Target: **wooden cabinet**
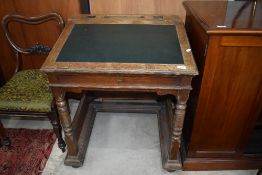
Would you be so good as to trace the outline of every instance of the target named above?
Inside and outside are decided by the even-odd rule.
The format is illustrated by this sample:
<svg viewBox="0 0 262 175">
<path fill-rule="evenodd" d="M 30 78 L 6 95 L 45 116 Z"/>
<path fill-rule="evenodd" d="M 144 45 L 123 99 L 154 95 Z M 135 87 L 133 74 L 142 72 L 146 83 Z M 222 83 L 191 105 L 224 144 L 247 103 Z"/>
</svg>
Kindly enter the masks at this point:
<svg viewBox="0 0 262 175">
<path fill-rule="evenodd" d="M 184 143 L 182 148 L 183 156 L 183 166 L 185 170 L 239 169 L 250 169 L 262 167 L 262 131 L 261 133 L 262 100 L 262 1 L 232 1 L 226 2 L 212 1 L 207 2 L 193 1 L 189 1 L 184 3 L 186 11 L 186 18 L 185 25 L 192 49 L 199 71 L 200 75 L 193 80 L 193 88 L 188 105 L 184 129 Z"/>
</svg>

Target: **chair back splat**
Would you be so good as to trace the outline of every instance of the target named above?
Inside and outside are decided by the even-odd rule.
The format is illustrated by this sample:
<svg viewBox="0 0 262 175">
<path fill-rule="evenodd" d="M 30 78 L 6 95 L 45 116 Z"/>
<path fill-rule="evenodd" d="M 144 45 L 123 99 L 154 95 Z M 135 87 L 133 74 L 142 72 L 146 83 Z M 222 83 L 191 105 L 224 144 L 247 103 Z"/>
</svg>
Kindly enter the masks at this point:
<svg viewBox="0 0 262 175">
<path fill-rule="evenodd" d="M 20 15 L 14 14 L 7 15 L 3 17 L 2 23 L 3 29 L 6 37 L 13 49 L 15 50 L 16 54 L 16 64 L 15 73 L 20 70 L 21 66 L 21 54 L 47 54 L 49 53 L 51 49 L 47 46 L 43 44 L 38 44 L 38 43 L 28 48 L 22 48 L 17 45 L 11 36 L 11 34 L 9 30 L 9 24 L 12 22 L 16 22 L 24 24 L 33 25 L 38 25 L 49 21 L 56 20 L 58 24 L 61 31 L 63 30 L 65 24 L 63 19 L 61 15 L 55 12 L 36 17 L 25 17 Z"/>
</svg>

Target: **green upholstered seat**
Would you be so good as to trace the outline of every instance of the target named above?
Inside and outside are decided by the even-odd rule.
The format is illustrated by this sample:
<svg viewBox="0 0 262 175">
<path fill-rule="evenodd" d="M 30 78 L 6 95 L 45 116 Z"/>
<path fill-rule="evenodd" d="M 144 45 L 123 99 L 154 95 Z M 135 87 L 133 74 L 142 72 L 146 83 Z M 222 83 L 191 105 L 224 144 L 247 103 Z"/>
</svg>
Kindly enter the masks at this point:
<svg viewBox="0 0 262 175">
<path fill-rule="evenodd" d="M 20 111 L 43 112 L 51 112 L 51 105 L 53 98 L 51 91 L 48 84 L 49 84 L 48 79 L 46 74 L 38 70 L 25 70 L 17 73 L 13 76 L 11 80 L 6 83 L 0 90 L 0 110 L 16 111 Z"/>
</svg>

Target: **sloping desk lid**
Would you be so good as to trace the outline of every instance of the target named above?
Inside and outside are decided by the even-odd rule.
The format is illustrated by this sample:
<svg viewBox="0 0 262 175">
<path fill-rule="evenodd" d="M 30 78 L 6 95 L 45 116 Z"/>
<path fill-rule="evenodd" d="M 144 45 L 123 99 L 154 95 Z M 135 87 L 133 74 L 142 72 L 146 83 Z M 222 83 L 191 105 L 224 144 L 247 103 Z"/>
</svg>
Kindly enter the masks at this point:
<svg viewBox="0 0 262 175">
<path fill-rule="evenodd" d="M 161 64 L 184 64 L 175 25 L 163 25 L 121 24 L 76 24 L 64 45 L 57 59 L 57 62 L 106 62 L 129 63 L 138 63 Z"/>
<path fill-rule="evenodd" d="M 196 75 L 197 71 L 183 25 L 177 18 L 173 16 L 157 18 L 150 16 L 119 16 L 107 17 L 106 16 L 82 16 L 70 20 L 47 58 L 41 69 L 46 72 L 94 72 L 98 73 L 102 72 L 107 73 L 142 73 L 149 74 L 153 73 L 174 74 L 180 74 L 184 73 L 192 75 Z"/>
</svg>

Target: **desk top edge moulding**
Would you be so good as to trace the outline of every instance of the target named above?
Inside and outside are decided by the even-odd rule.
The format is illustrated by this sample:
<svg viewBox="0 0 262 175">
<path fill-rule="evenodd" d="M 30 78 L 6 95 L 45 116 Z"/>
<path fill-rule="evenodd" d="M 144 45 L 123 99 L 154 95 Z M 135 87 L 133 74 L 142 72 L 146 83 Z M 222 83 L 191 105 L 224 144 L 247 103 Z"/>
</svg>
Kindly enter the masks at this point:
<svg viewBox="0 0 262 175">
<path fill-rule="evenodd" d="M 179 74 L 196 75 L 198 74 L 197 70 L 190 47 L 183 24 L 181 20 L 176 16 L 153 16 L 147 15 L 143 16 L 137 15 L 94 15 L 96 16 L 88 15 L 82 15 L 70 18 L 65 28 L 43 65 L 41 69 L 46 72 L 57 72 L 61 71 L 66 72 L 80 72 L 86 73 L 90 72 L 109 73 L 127 73 L 135 74 L 133 73 L 144 74 L 155 74 L 172 75 Z M 123 63 L 106 61 L 108 62 L 100 62 L 102 61 L 84 62 L 79 63 L 67 61 L 57 61 L 60 53 L 63 47 L 67 42 L 75 27 L 75 26 L 88 25 L 90 26 L 98 24 L 109 24 L 107 26 L 114 24 L 120 26 L 124 24 L 130 24 L 139 26 L 140 24 L 151 26 L 175 26 L 175 30 L 177 34 L 178 39 L 178 43 L 181 48 L 180 52 L 183 61 L 176 64 L 164 62 L 162 63 L 153 63 L 133 62 Z M 126 58 L 119 58 L 123 60 Z M 97 38 L 92 39 L 96 40 Z M 151 47 L 154 48 L 154 45 Z M 144 29 L 145 31 L 148 29 Z"/>
</svg>

